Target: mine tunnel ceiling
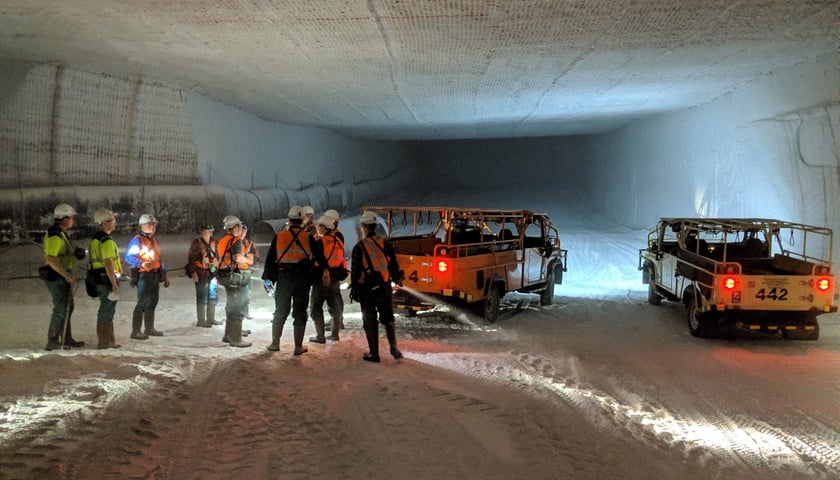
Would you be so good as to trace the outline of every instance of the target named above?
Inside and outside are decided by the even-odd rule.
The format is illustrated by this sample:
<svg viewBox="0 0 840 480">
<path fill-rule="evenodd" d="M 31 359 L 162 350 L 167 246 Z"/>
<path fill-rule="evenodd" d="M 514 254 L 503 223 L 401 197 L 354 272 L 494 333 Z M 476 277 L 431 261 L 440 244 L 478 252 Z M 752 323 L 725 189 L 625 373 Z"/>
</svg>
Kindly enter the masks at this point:
<svg viewBox="0 0 840 480">
<path fill-rule="evenodd" d="M 0 7 L 0 59 L 58 63 L 67 67 L 180 85 L 273 121 L 323 127 L 358 137 L 390 140 L 521 137 L 605 132 L 640 117 L 706 103 L 754 79 L 840 50 L 840 28 L 837 1 L 619 0 L 444 1 L 440 0 L 204 0 L 162 1 L 97 0 L 5 0 Z"/>
</svg>

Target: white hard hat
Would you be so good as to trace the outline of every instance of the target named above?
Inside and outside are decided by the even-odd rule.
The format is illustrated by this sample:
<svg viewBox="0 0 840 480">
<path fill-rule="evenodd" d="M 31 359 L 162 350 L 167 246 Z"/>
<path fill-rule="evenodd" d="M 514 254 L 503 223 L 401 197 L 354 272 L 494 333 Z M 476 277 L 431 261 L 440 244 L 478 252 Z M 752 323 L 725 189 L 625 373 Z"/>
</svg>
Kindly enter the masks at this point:
<svg viewBox="0 0 840 480">
<path fill-rule="evenodd" d="M 100 208 L 95 211 L 93 216 L 95 224 L 100 225 L 106 221 L 115 220 L 115 216 L 114 212 L 105 208 Z"/>
<path fill-rule="evenodd" d="M 303 214 L 302 210 L 303 210 L 301 206 L 295 205 L 290 208 L 287 217 L 290 220 L 298 220 L 302 219 Z"/>
<path fill-rule="evenodd" d="M 155 217 L 151 214 L 144 214 L 142 215 L 141 215 L 138 222 L 140 226 L 147 224 L 156 224 L 158 223 Z"/>
<path fill-rule="evenodd" d="M 324 214 L 316 221 L 317 225 L 323 226 L 327 228 L 331 229 L 333 228 L 335 223 L 335 219 L 332 217 L 325 214 Z"/>
<path fill-rule="evenodd" d="M 338 221 L 340 218 L 339 212 L 333 209 L 329 209 L 323 214 L 325 215 L 333 218 L 334 221 Z"/>
<path fill-rule="evenodd" d="M 314 215 L 315 212 L 313 207 L 308 205 L 307 205 L 302 208 L 302 214 L 305 215 Z"/>
<path fill-rule="evenodd" d="M 229 215 L 223 218 L 223 226 L 225 230 L 229 230 L 237 225 L 241 225 L 241 220 L 237 216 Z"/>
<path fill-rule="evenodd" d="M 65 203 L 61 203 L 56 206 L 54 210 L 54 219 L 61 219 L 69 217 L 75 216 L 77 213 L 73 207 Z"/>
<path fill-rule="evenodd" d="M 376 215 L 371 211 L 366 211 L 361 214 L 360 219 L 360 223 L 363 224 L 376 224 L 377 222 Z"/>
</svg>

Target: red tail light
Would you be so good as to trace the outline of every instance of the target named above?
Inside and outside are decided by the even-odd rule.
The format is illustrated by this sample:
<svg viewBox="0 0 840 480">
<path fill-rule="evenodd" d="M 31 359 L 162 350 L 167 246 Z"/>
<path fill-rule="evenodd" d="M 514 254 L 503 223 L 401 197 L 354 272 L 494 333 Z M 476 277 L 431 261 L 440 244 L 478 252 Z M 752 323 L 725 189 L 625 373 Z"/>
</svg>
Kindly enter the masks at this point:
<svg viewBox="0 0 840 480">
<path fill-rule="evenodd" d="M 444 260 L 439 260 L 437 264 L 437 268 L 439 272 L 444 273 L 448 271 L 448 263 Z"/>
<path fill-rule="evenodd" d="M 722 283 L 724 289 L 729 290 L 733 290 L 737 285 L 736 277 L 732 276 L 725 276 Z"/>
<path fill-rule="evenodd" d="M 829 277 L 823 277 L 816 280 L 816 288 L 821 291 L 826 291 L 830 289 L 832 285 L 831 284 L 831 278 Z"/>
</svg>

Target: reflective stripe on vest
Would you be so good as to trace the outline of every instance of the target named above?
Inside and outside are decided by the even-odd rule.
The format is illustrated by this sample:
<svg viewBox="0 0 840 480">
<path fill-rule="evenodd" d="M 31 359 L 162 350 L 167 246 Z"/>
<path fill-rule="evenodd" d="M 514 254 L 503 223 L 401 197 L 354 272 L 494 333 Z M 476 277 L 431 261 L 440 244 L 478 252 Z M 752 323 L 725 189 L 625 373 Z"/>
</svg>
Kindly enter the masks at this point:
<svg viewBox="0 0 840 480">
<path fill-rule="evenodd" d="M 284 230 L 277 233 L 275 246 L 276 250 L 276 255 L 281 256 L 276 259 L 277 263 L 290 264 L 295 264 L 302 260 L 310 258 L 311 253 L 300 246 L 309 244 L 309 234 L 301 229 L 299 226 L 293 226 L 288 230 Z M 295 233 L 297 233 L 297 241 L 295 241 Z"/>
<path fill-rule="evenodd" d="M 381 274 L 383 279 L 386 283 L 390 281 L 390 275 L 388 267 L 388 260 L 384 253 L 384 240 L 372 237 L 367 237 L 362 240 L 362 248 L 366 250 L 372 263 L 373 263 L 372 268 Z M 362 262 L 364 270 L 368 270 L 370 266 L 368 265 L 367 256 L 363 255 Z"/>
</svg>

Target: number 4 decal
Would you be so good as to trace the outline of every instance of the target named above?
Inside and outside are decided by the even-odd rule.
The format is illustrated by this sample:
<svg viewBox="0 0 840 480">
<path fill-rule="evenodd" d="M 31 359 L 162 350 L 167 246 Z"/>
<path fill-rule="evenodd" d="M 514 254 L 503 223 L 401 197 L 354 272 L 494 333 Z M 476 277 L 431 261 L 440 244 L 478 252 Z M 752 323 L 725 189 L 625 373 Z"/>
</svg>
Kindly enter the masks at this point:
<svg viewBox="0 0 840 480">
<path fill-rule="evenodd" d="M 778 289 L 773 287 L 767 293 L 765 288 L 760 289 L 756 294 L 755 297 L 761 300 L 766 300 L 766 299 L 782 301 L 786 301 L 788 293 L 787 289 L 783 288 Z"/>
<path fill-rule="evenodd" d="M 410 280 L 416 283 L 419 279 L 417 270 L 413 270 L 415 271 L 412 271 L 408 278 Z"/>
</svg>

